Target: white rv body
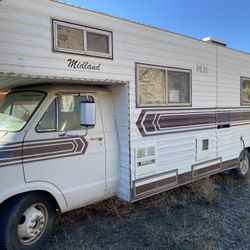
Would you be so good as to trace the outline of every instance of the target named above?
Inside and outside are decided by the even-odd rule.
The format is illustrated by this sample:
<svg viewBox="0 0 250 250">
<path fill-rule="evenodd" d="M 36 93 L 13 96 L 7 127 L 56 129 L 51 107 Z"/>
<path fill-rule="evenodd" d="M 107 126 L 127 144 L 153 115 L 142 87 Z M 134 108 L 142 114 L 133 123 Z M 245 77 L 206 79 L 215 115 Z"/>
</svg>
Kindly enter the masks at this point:
<svg viewBox="0 0 250 250">
<path fill-rule="evenodd" d="M 182 115 L 194 113 L 206 113 L 217 114 L 225 112 L 249 112 L 248 108 L 241 106 L 240 95 L 240 77 L 250 76 L 250 55 L 224 47 L 206 43 L 195 39 L 95 12 L 53 1 L 35 1 L 25 0 L 17 3 L 13 0 L 6 0 L 1 2 L 0 17 L 1 17 L 0 64 L 1 79 L 0 84 L 2 89 L 9 89 L 19 86 L 42 83 L 65 84 L 89 84 L 105 86 L 111 94 L 114 110 L 112 119 L 116 119 L 116 129 L 119 139 L 119 163 L 116 170 L 119 174 L 119 183 L 117 194 L 120 198 L 129 201 L 136 198 L 131 191 L 136 186 L 142 184 L 136 180 L 147 176 L 146 183 L 171 176 L 175 173 L 181 174 L 199 166 L 204 166 L 227 161 L 237 159 L 244 146 L 239 138 L 243 137 L 247 148 L 249 144 L 248 121 L 243 123 L 235 122 L 234 126 L 219 130 L 214 126 L 210 128 L 187 128 L 181 131 L 177 128 L 170 131 L 156 132 L 145 134 L 150 136 L 142 136 L 136 124 L 143 108 L 136 107 L 137 92 L 136 87 L 135 64 L 140 64 L 187 69 L 192 70 L 192 104 L 187 107 L 166 107 L 143 109 L 147 112 L 171 115 Z M 113 58 L 89 57 L 75 54 L 54 52 L 52 48 L 52 19 L 112 31 Z M 139 168 L 136 167 L 137 163 L 136 153 L 138 148 L 155 147 L 155 164 Z M 99 70 L 93 70 L 77 69 L 68 67 L 69 59 L 92 65 L 99 65 Z M 204 154 L 200 150 L 200 144 L 203 139 L 209 139 L 209 151 Z M 31 130 L 35 124 L 30 124 L 26 129 Z M 200 67 L 205 67 L 205 72 L 201 72 Z M 235 161 L 231 168 L 237 165 Z M 45 103 L 42 108 L 47 108 Z"/>
<path fill-rule="evenodd" d="M 249 54 L 159 29 L 73 6 L 50 0 L 21 0 L 2 0 L 0 4 L 0 86 L 3 91 L 42 91 L 47 95 L 22 130 L 14 132 L 0 132 L 0 151 L 12 150 L 14 146 L 20 149 L 19 155 L 20 159 L 7 164 L 4 157 L 0 166 L 0 204 L 18 194 L 39 190 L 48 192 L 56 201 L 62 213 L 80 207 L 114 196 L 130 202 L 194 181 L 207 176 L 238 167 L 240 153 L 250 147 L 250 108 L 247 103 L 243 103 L 241 90 L 243 78 L 250 79 L 250 58 Z M 60 131 L 37 133 L 36 127 L 55 98 L 63 94 L 88 95 L 93 97 L 96 107 L 96 125 L 87 129 L 60 132 Z M 177 105 L 140 105 L 139 86 L 139 69 L 145 67 L 163 72 L 174 71 L 187 73 L 190 77 L 189 100 L 183 105 L 179 104 L 179 92 L 174 90 L 167 98 Z M 98 30 L 99 34 L 107 35 L 109 44 L 107 55 L 76 53 L 70 49 L 58 49 L 55 37 L 55 26 L 64 24 L 73 29 L 81 28 L 88 32 Z M 63 141 L 73 147 L 63 148 L 66 152 L 57 157 L 53 157 L 53 149 Z M 41 149 L 51 144 L 51 148 Z"/>
</svg>

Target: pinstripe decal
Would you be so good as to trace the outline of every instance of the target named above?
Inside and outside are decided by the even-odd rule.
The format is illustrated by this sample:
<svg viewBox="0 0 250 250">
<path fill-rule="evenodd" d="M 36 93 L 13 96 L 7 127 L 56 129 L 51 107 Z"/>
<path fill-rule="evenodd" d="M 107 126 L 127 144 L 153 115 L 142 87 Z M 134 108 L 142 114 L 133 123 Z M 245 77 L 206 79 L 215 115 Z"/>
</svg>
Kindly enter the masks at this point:
<svg viewBox="0 0 250 250">
<path fill-rule="evenodd" d="M 34 141 L 28 141 L 23 143 L 25 144 L 19 143 L 6 143 L 0 144 L 0 167 L 10 166 L 11 165 L 31 162 L 45 160 L 78 155 L 84 154 L 87 148 L 88 144 L 84 137 L 69 137 L 67 138 L 53 139 Z"/>
<path fill-rule="evenodd" d="M 222 126 L 226 124 L 229 126 L 236 126 L 250 124 L 250 109 L 248 108 L 240 109 L 242 108 L 229 108 L 225 109 L 185 109 L 179 110 L 147 110 L 143 109 L 140 114 L 136 123 L 137 126 L 142 136 L 146 136 L 162 134 L 183 132 L 188 131 L 203 130 L 210 129 L 214 129 L 218 126 Z"/>
</svg>

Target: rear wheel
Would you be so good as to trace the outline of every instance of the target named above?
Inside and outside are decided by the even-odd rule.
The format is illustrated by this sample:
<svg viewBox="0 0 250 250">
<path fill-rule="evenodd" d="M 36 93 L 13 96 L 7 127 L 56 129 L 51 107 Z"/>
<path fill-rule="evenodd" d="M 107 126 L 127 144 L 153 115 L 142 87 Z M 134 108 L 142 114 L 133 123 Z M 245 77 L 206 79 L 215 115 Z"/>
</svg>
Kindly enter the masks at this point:
<svg viewBox="0 0 250 250">
<path fill-rule="evenodd" d="M 241 177 L 245 177 L 248 174 L 250 166 L 249 167 L 250 163 L 250 155 L 248 151 L 247 150 L 243 150 L 245 151 L 242 151 L 239 157 L 238 166 L 236 169 L 236 174 Z"/>
<path fill-rule="evenodd" d="M 40 193 L 27 193 L 29 194 L 24 194 L 17 197 L 13 198 L 8 202 L 4 206 L 1 210 L 0 219 L 0 249 L 23 250 L 39 249 L 39 248 L 45 239 L 50 236 L 53 227 L 55 214 L 55 208 L 54 204 L 51 199 L 45 195 Z"/>
</svg>

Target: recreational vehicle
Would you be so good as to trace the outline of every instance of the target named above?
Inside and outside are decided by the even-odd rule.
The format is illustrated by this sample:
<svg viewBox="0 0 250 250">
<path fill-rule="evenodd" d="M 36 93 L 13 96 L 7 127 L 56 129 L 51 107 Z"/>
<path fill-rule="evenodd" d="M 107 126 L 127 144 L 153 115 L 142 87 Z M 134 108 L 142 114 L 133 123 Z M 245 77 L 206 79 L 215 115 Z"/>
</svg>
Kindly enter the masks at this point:
<svg viewBox="0 0 250 250">
<path fill-rule="evenodd" d="M 223 41 L 209 37 L 203 40 L 193 38 L 52 0 L 0 0 L 0 7 L 0 230 L 0 249 L 36 249 L 51 234 L 56 209 L 62 213 L 115 196 L 127 202 L 133 202 L 223 171 L 234 170 L 244 177 L 249 170 L 250 128 L 250 55 L 227 47 Z"/>
</svg>

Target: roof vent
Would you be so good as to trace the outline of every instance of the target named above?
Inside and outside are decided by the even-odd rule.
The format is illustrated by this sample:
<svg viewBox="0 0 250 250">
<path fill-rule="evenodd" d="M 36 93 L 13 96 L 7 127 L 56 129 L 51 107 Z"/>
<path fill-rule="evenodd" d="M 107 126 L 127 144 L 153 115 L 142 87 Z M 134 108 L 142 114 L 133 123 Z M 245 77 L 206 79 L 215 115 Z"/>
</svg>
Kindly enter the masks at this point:
<svg viewBox="0 0 250 250">
<path fill-rule="evenodd" d="M 217 45 L 224 46 L 226 46 L 226 44 L 224 40 L 219 39 L 212 37 L 206 37 L 202 39 L 203 41 Z"/>
</svg>

